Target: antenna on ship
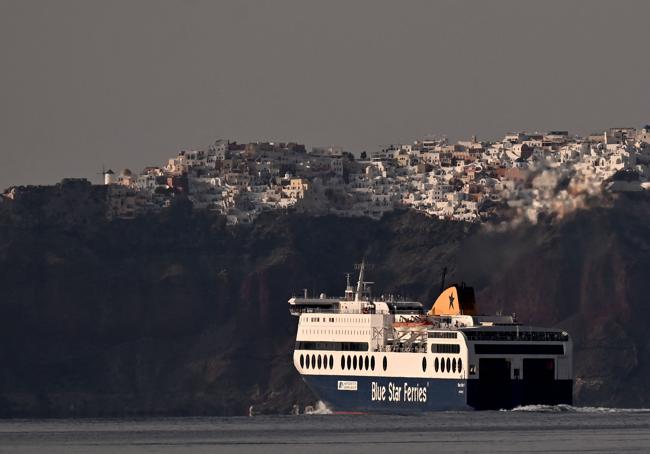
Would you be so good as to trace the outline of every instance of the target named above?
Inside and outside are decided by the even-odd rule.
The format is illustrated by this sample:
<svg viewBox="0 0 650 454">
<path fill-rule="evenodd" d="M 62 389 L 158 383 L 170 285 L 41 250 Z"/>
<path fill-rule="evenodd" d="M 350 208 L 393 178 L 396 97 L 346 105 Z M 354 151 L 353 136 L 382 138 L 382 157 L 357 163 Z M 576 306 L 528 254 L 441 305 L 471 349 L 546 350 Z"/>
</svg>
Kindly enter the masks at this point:
<svg viewBox="0 0 650 454">
<path fill-rule="evenodd" d="M 363 291 L 363 286 L 365 270 L 365 258 L 364 258 L 359 266 L 359 275 L 357 285 L 357 289 L 355 295 L 355 301 L 359 301 L 361 297 L 361 295 Z"/>
<path fill-rule="evenodd" d="M 359 275 L 356 292 L 354 297 L 354 301 L 361 301 L 364 295 L 370 296 L 369 287 L 375 282 L 365 281 L 365 271 L 366 267 L 371 267 L 371 265 L 367 264 L 364 257 L 361 264 L 355 265 L 355 269 L 359 269 Z"/>
<path fill-rule="evenodd" d="M 346 273 L 346 282 L 345 299 L 349 301 L 353 300 L 354 298 L 354 290 L 351 284 L 350 277 L 351 279 L 351 275 L 350 273 Z"/>
<path fill-rule="evenodd" d="M 442 293 L 445 287 L 445 279 L 447 271 L 447 267 L 443 267 L 442 273 L 441 276 L 440 292 L 438 293 Z"/>
</svg>

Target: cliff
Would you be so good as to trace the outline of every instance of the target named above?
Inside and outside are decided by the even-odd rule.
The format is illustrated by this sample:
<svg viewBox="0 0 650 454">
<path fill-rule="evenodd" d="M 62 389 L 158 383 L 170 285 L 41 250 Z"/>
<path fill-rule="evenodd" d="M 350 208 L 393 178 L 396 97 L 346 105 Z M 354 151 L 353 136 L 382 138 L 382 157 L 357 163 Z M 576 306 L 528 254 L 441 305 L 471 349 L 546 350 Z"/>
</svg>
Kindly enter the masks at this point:
<svg viewBox="0 0 650 454">
<path fill-rule="evenodd" d="M 435 221 L 410 212 L 396 212 L 378 221 L 279 213 L 264 215 L 252 226 L 227 227 L 221 218 L 195 211 L 182 202 L 161 214 L 129 220 L 103 221 L 93 203 L 69 206 L 57 199 L 57 210 L 48 210 L 47 196 L 29 205 L 5 202 L 0 208 L 0 416 L 92 416 L 244 414 L 251 403 L 264 412 L 288 412 L 294 402 L 303 405 L 315 401 L 290 364 L 297 320 L 288 314 L 287 298 L 305 288 L 311 292 L 342 293 L 345 273 L 364 255 L 377 266 L 370 272 L 379 292 L 404 294 L 431 303 L 438 292 L 440 269 L 449 266 L 448 281 L 464 281 L 477 287 L 479 308 L 485 311 L 515 312 L 522 321 L 565 327 L 575 338 L 577 404 L 596 405 L 650 406 L 647 378 L 650 365 L 650 342 L 644 332 L 650 317 L 647 308 L 650 232 L 650 199 L 642 195 L 621 197 L 611 207 L 578 212 L 559 223 L 520 227 L 499 233 L 463 223 Z"/>
</svg>

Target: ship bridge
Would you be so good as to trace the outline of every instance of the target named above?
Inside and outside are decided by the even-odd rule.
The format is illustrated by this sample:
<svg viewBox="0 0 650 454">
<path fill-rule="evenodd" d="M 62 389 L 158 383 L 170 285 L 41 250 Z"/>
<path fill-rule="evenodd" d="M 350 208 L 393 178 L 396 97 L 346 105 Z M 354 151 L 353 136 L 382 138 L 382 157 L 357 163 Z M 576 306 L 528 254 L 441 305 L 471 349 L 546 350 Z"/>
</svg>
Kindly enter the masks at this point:
<svg viewBox="0 0 650 454">
<path fill-rule="evenodd" d="M 304 313 L 329 313 L 352 314 L 408 314 L 417 315 L 425 313 L 422 302 L 401 300 L 392 296 L 373 298 L 371 290 L 372 282 L 365 280 L 365 261 L 360 264 L 359 276 L 356 288 L 351 285 L 350 274 L 347 274 L 347 282 L 344 297 L 327 297 L 323 292 L 317 297 L 309 297 L 306 290 L 303 297 L 293 297 L 288 300 L 291 315 L 298 316 Z"/>
</svg>

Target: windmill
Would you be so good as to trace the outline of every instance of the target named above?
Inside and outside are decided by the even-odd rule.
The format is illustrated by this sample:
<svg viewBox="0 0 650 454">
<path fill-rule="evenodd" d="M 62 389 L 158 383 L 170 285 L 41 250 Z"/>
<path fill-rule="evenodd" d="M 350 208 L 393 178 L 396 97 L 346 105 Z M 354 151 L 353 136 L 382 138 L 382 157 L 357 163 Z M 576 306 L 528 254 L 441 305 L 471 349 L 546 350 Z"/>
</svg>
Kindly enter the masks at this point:
<svg viewBox="0 0 650 454">
<path fill-rule="evenodd" d="M 101 175 L 103 178 L 103 183 L 104 185 L 108 185 L 113 184 L 113 180 L 114 172 L 110 169 L 106 170 L 104 165 L 102 165 L 102 169 L 101 173 L 97 173 L 97 175 Z"/>
</svg>

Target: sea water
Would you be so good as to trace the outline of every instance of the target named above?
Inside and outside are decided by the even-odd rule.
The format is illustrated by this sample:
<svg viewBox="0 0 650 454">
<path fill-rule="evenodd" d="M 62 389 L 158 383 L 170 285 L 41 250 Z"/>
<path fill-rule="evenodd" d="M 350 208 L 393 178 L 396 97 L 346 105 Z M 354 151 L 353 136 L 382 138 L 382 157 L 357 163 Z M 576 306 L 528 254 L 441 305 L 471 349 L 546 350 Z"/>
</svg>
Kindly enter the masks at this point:
<svg viewBox="0 0 650 454">
<path fill-rule="evenodd" d="M 650 452 L 650 409 L 625 409 L 530 406 L 507 411 L 465 412 L 440 412 L 408 416 L 392 415 L 348 415 L 326 414 L 327 410 L 317 410 L 315 414 L 291 416 L 217 417 L 186 418 L 74 420 L 0 420 L 0 452 L 15 453 L 227 453 L 341 453 L 345 452 L 377 454 L 383 453 L 400 454 L 443 452 L 502 453 L 529 452 L 543 453 L 572 452 L 607 453 L 633 452 L 638 453 Z"/>
</svg>

